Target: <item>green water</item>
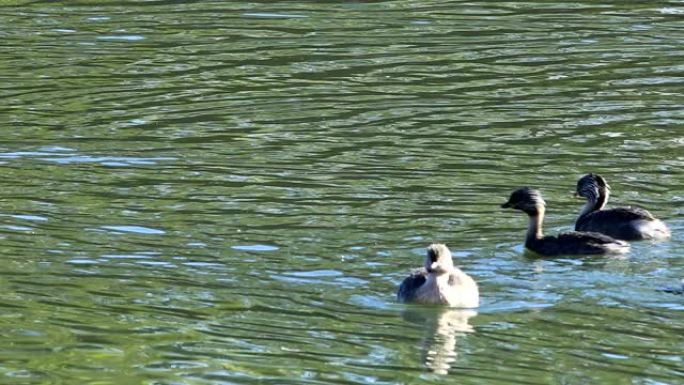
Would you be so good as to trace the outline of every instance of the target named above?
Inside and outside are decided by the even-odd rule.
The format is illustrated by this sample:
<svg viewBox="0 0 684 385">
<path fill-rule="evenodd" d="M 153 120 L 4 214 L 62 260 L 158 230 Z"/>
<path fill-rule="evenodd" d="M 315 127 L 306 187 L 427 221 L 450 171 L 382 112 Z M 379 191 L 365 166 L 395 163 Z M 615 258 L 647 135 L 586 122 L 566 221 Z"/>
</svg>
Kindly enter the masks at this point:
<svg viewBox="0 0 684 385">
<path fill-rule="evenodd" d="M 684 75 L 684 5 L 679 1 L 588 1 L 580 2 L 405 1 L 323 2 L 14 1 L 0 3 L 0 176 L 0 384 L 188 384 L 680 384 L 684 382 L 684 297 L 659 291 L 684 277 Z M 589 170 L 604 175 L 613 188 L 612 205 L 638 204 L 666 221 L 674 233 L 671 241 L 635 243 L 627 257 L 534 259 L 522 247 L 526 219 L 498 207 L 513 189 L 524 184 L 541 188 L 547 202 L 546 233 L 571 229 L 581 204 L 570 196 L 577 179 Z M 475 312 L 404 306 L 393 301 L 396 287 L 411 268 L 419 266 L 426 246 L 433 241 L 447 242 L 461 267 L 479 282 L 483 305 Z"/>
</svg>

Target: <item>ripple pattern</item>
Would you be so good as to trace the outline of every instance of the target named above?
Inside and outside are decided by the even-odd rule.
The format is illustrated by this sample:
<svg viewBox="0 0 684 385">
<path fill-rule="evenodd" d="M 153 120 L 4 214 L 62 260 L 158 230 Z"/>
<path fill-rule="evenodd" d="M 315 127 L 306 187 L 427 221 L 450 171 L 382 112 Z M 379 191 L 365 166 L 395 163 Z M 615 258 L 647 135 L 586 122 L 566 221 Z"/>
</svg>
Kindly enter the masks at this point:
<svg viewBox="0 0 684 385">
<path fill-rule="evenodd" d="M 629 3 L 618 1 L 395 1 L 251 2 L 90 1 L 9 3 L 0 5 L 0 18 L 4 71 L 0 91 L 0 167 L 4 180 L 0 195 L 0 309 L 0 384 L 88 383 L 109 384 L 421 384 L 682 383 L 682 297 L 659 290 L 683 277 L 684 179 L 682 4 L 678 0 Z M 569 197 L 579 175 L 598 171 L 612 183 L 614 203 L 643 205 L 671 226 L 674 238 L 661 244 L 637 243 L 625 259 L 531 259 L 522 250 L 524 219 L 497 209 L 511 191 L 522 184 L 542 188 L 549 205 L 546 231 L 569 230 L 581 205 Z M 448 242 L 460 266 L 479 280 L 484 305 L 476 312 L 400 306 L 392 300 L 397 283 L 421 261 L 424 246 L 434 241 Z"/>
</svg>

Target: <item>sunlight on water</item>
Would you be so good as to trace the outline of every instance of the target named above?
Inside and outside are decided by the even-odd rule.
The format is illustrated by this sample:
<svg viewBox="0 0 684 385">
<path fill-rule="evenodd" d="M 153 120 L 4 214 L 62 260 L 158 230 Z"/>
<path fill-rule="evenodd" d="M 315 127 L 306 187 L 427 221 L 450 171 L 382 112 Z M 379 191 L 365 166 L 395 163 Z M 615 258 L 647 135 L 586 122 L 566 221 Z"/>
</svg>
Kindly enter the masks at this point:
<svg viewBox="0 0 684 385">
<path fill-rule="evenodd" d="M 115 232 L 126 233 L 152 234 L 154 235 L 165 234 L 165 231 L 157 229 L 149 228 L 141 226 L 102 226 L 101 228 L 108 230 L 111 230 Z"/>
<path fill-rule="evenodd" d="M 364 2 L 34 2 L 1 6 L 4 73 L 0 94 L 4 133 L 0 145 L 3 187 L 0 193 L 1 297 L 0 383 L 5 384 L 497 384 L 682 384 L 684 193 L 681 8 L 677 2 L 417 2 L 400 0 Z M 546 235 L 571 230 L 583 202 L 571 198 L 577 178 L 590 171 L 604 175 L 613 189 L 609 206 L 640 205 L 668 223 L 673 237 L 662 242 L 635 242 L 625 257 L 539 258 L 524 249 L 526 218 L 499 208 L 516 186 L 541 188 L 547 202 Z M 474 311 L 398 304 L 395 298 L 398 283 L 422 263 L 427 244 L 447 242 L 458 266 L 478 281 L 482 305 Z"/>
<path fill-rule="evenodd" d="M 256 13 L 243 13 L 242 15 L 247 17 L 276 18 L 303 18 L 308 17 L 304 15 L 290 14 L 266 13 L 258 13 L 254 12 Z"/>
<path fill-rule="evenodd" d="M 258 245 L 241 245 L 231 246 L 232 249 L 243 251 L 251 251 L 262 252 L 275 251 L 279 249 L 278 247 L 269 245 L 260 245 L 256 244 Z"/>
</svg>

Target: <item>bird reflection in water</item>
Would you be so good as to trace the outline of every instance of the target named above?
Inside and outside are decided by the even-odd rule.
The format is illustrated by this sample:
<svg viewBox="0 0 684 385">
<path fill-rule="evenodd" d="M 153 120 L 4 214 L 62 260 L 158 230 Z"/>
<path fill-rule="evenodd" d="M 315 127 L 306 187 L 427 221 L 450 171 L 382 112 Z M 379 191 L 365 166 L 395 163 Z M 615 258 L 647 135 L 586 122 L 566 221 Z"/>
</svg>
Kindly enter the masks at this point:
<svg viewBox="0 0 684 385">
<path fill-rule="evenodd" d="M 428 369 L 434 373 L 442 375 L 447 374 L 458 358 L 459 352 L 457 348 L 459 339 L 465 338 L 468 333 L 474 332 L 474 328 L 469 324 L 469 319 L 477 315 L 477 311 L 472 309 L 463 309 L 428 307 L 421 307 L 404 310 L 403 318 L 408 321 L 422 325 L 421 329 L 426 331 L 421 343 L 421 360 Z"/>
</svg>

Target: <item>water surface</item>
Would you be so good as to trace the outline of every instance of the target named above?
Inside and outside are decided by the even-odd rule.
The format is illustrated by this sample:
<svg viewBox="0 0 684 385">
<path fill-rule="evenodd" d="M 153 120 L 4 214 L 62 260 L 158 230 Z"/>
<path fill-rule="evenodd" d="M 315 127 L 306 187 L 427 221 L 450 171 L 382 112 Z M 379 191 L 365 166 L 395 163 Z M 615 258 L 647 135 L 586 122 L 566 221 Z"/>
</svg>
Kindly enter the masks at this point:
<svg viewBox="0 0 684 385">
<path fill-rule="evenodd" d="M 353 2 L 37 2 L 8 2 L 0 6 L 2 81 L 0 88 L 0 165 L 4 179 L 0 193 L 0 335 L 1 384 L 442 384 L 678 384 L 683 382 L 684 297 L 660 291 L 684 278 L 684 214 L 683 7 L 680 1 L 527 2 L 397 1 Z M 612 204 L 644 205 L 673 229 L 671 241 L 636 243 L 625 258 L 534 258 L 523 251 L 524 217 L 498 208 L 513 189 L 524 184 L 541 188 L 548 204 L 547 233 L 571 229 L 581 204 L 570 196 L 577 179 L 589 170 L 603 174 L 613 188 Z M 394 302 L 395 288 L 412 267 L 419 266 L 426 246 L 435 240 L 449 244 L 459 265 L 479 282 L 483 304 L 476 312 L 406 306 Z"/>
</svg>

